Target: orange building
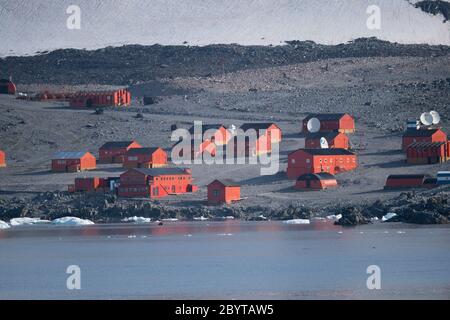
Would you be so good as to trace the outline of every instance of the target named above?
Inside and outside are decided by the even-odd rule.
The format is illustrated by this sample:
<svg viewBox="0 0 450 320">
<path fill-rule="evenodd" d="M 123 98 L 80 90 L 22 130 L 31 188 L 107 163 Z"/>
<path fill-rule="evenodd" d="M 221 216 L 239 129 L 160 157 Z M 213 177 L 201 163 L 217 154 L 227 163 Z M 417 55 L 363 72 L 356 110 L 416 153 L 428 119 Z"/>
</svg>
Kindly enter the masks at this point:
<svg viewBox="0 0 450 320">
<path fill-rule="evenodd" d="M 245 138 L 245 150 L 237 150 L 237 141 L 239 141 L 239 137 L 235 137 L 235 154 L 239 155 L 245 152 L 245 156 L 267 154 L 272 152 L 272 147 L 275 143 L 280 144 L 282 137 L 282 131 L 276 124 L 272 123 L 245 123 L 239 128 L 246 134 L 245 136 L 249 135 L 253 129 L 256 136 L 256 141 L 251 143 L 250 143 L 249 139 Z"/>
<path fill-rule="evenodd" d="M 402 151 L 406 151 L 407 147 L 413 143 L 418 142 L 447 142 L 447 134 L 440 129 L 421 129 L 417 130 L 408 130 L 403 134 L 402 141 Z"/>
<path fill-rule="evenodd" d="M 302 175 L 298 177 L 294 188 L 300 190 L 321 190 L 330 188 L 337 187 L 338 183 L 334 175 L 324 172 L 320 172 L 322 173 L 306 174 Z"/>
<path fill-rule="evenodd" d="M 219 204 L 226 203 L 228 204 L 234 201 L 237 201 L 241 199 L 240 193 L 240 189 L 241 189 L 240 185 L 233 181 L 226 179 L 221 180 L 215 180 L 209 184 L 207 188 L 208 190 L 208 203 L 213 204 Z"/>
<path fill-rule="evenodd" d="M 346 113 L 332 113 L 328 114 L 310 114 L 303 120 L 302 125 L 302 132 L 308 132 L 307 124 L 309 120 L 313 118 L 317 118 L 320 122 L 320 132 L 338 131 L 344 133 L 351 133 L 355 132 L 355 122 L 354 118 L 350 115 Z"/>
<path fill-rule="evenodd" d="M 192 175 L 190 169 L 178 168 L 141 168 L 137 169 L 131 169 L 122 174 L 120 177 L 119 196 L 126 197 L 138 197 L 161 198 L 169 195 L 173 195 L 196 191 L 197 187 L 192 184 Z"/>
<path fill-rule="evenodd" d="M 123 168 L 154 168 L 166 166 L 168 157 L 166 152 L 162 148 L 156 147 L 149 148 L 133 148 L 128 150 L 125 157 L 123 164 Z"/>
<path fill-rule="evenodd" d="M 95 108 L 99 107 L 122 106 L 129 106 L 131 103 L 131 94 L 128 90 L 124 89 L 119 90 L 104 92 L 81 92 L 70 96 L 69 105 L 73 108 Z"/>
<path fill-rule="evenodd" d="M 52 158 L 52 172 L 77 172 L 87 170 L 91 170 L 96 168 L 96 159 L 91 153 L 87 152 L 59 152 Z"/>
<path fill-rule="evenodd" d="M 112 142 L 108 142 L 103 145 L 99 148 L 99 161 L 102 163 L 123 163 L 125 159 L 127 153 L 130 149 L 137 148 L 141 148 L 141 145 L 135 141 L 116 141 Z"/>
<path fill-rule="evenodd" d="M 327 172 L 331 174 L 335 174 L 353 170 L 358 167 L 357 158 L 356 154 L 345 149 L 340 149 L 336 148 L 334 149 L 300 149 L 289 154 L 288 159 L 287 175 L 289 179 L 296 179 L 303 174 Z"/>
<path fill-rule="evenodd" d="M 431 178 L 430 176 L 423 174 L 403 174 L 401 175 L 389 175 L 386 182 L 384 189 L 404 189 L 411 188 L 424 187 L 427 180 Z"/>
<path fill-rule="evenodd" d="M 0 167 L 6 167 L 6 155 L 4 151 L 0 150 Z"/>
<path fill-rule="evenodd" d="M 305 139 L 305 148 L 310 148 L 312 149 L 317 148 L 321 148 L 321 144 L 320 141 L 322 137 L 326 139 L 328 144 L 328 148 L 336 148 L 349 149 L 350 144 L 349 143 L 349 138 L 346 134 L 339 132 L 318 132 L 316 133 L 307 133 Z"/>
<path fill-rule="evenodd" d="M 429 164 L 442 163 L 450 160 L 450 142 L 416 142 L 409 145 L 406 150 L 407 158 L 407 163 L 412 164 Z"/>
<path fill-rule="evenodd" d="M 218 146 L 227 144 L 230 139 L 231 139 L 232 135 L 230 131 L 222 124 L 207 124 L 202 126 L 201 132 L 196 133 L 193 125 L 189 130 L 190 135 L 191 134 L 192 139 L 202 140 L 200 141 L 208 140 Z M 205 140 L 204 135 L 208 130 L 208 135 Z"/>
</svg>

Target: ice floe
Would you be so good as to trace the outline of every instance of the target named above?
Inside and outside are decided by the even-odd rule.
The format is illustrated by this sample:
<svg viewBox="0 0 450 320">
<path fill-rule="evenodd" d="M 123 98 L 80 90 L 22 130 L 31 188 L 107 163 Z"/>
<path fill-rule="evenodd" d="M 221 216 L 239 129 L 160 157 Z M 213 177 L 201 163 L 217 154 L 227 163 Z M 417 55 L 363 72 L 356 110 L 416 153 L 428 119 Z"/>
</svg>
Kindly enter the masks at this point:
<svg viewBox="0 0 450 320">
<path fill-rule="evenodd" d="M 1 220 L 0 221 L 0 229 L 9 229 L 10 227 L 11 226 L 7 223 Z"/>
<path fill-rule="evenodd" d="M 122 222 L 126 222 L 143 223 L 149 223 L 151 222 L 151 218 L 141 217 L 134 216 L 132 217 L 128 217 L 121 220 Z"/>
<path fill-rule="evenodd" d="M 86 219 L 81 219 L 76 217 L 72 217 L 68 216 L 70 217 L 64 217 L 57 219 L 53 220 L 51 223 L 55 225 L 72 226 L 92 225 L 95 223 L 90 220 Z"/>
<path fill-rule="evenodd" d="M 14 218 L 10 220 L 10 225 L 13 226 L 31 225 L 40 224 L 47 224 L 52 222 L 48 220 L 42 220 L 38 218 L 22 217 L 24 218 Z"/>
<path fill-rule="evenodd" d="M 291 219 L 293 220 L 289 220 L 283 221 L 283 223 L 288 224 L 310 224 L 310 220 L 308 219 Z"/>
<path fill-rule="evenodd" d="M 175 222 L 179 220 L 176 218 L 165 218 L 167 219 L 162 219 L 162 221 L 167 222 Z"/>
<path fill-rule="evenodd" d="M 194 217 L 193 219 L 196 221 L 204 221 L 209 220 L 209 218 L 202 216 L 200 217 Z"/>
</svg>

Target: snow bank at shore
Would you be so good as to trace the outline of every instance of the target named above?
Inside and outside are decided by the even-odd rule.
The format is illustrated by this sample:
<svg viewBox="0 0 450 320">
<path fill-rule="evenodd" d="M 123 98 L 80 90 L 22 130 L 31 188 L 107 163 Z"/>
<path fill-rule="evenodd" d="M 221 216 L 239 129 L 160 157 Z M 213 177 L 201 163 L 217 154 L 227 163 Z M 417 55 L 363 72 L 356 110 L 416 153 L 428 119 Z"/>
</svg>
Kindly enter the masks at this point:
<svg viewBox="0 0 450 320">
<path fill-rule="evenodd" d="M 151 222 L 151 218 L 141 217 L 134 216 L 132 217 L 128 217 L 121 220 L 122 222 L 126 222 L 143 223 L 149 223 Z"/>
<path fill-rule="evenodd" d="M 56 219 L 51 222 L 51 223 L 55 225 L 72 226 L 92 225 L 95 223 L 90 220 L 86 219 L 82 219 L 75 217 L 61 217 L 63 218 Z"/>
<path fill-rule="evenodd" d="M 47 224 L 52 222 L 48 220 L 42 220 L 38 218 L 22 217 L 24 218 L 15 218 L 10 220 L 10 225 L 13 226 L 31 225 L 40 224 Z"/>
<path fill-rule="evenodd" d="M 0 221 L 0 230 L 3 229 L 9 229 L 10 227 L 11 226 L 7 223 L 1 220 Z"/>
</svg>

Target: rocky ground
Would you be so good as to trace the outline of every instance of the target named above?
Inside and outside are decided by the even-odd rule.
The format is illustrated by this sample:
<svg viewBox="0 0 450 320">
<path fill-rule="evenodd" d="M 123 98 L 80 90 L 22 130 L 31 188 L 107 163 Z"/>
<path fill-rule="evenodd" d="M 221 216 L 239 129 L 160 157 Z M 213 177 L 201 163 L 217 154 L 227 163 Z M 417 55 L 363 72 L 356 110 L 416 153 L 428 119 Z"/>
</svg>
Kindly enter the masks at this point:
<svg viewBox="0 0 450 320">
<path fill-rule="evenodd" d="M 149 215 L 154 217 L 179 216 L 191 217 L 201 215 L 221 216 L 230 214 L 247 219 L 255 218 L 261 214 L 273 218 L 290 218 L 337 213 L 350 217 L 348 224 L 370 218 L 379 206 L 373 203 L 387 204 L 379 215 L 396 207 L 406 195 L 400 191 L 384 191 L 383 187 L 388 174 L 423 173 L 434 175 L 441 170 L 450 170 L 450 163 L 438 165 L 407 165 L 400 149 L 402 132 L 408 119 L 416 119 L 423 111 L 436 110 L 441 114 L 443 129 L 449 132 L 450 70 L 450 49 L 442 46 L 404 46 L 372 40 L 366 40 L 340 46 L 321 46 L 309 43 L 294 43 L 282 48 L 220 46 L 207 48 L 185 48 L 179 52 L 174 48 L 159 48 L 159 63 L 168 63 L 155 69 L 154 61 L 142 69 L 144 59 L 140 56 L 157 49 L 153 47 L 131 47 L 88 52 L 66 50 L 36 57 L 9 58 L 0 62 L 16 64 L 19 90 L 34 92 L 46 89 L 57 91 L 103 89 L 130 81 L 135 95 L 161 96 L 158 103 L 144 107 L 136 101 L 126 110 L 107 110 L 101 116 L 87 110 L 70 110 L 63 102 L 34 102 L 18 100 L 7 96 L 0 96 L 0 147 L 8 153 L 8 168 L 0 170 L 0 221 L 18 215 L 60 216 L 70 213 L 99 220 L 115 219 L 125 215 Z M 283 129 L 279 174 L 261 177 L 259 165 L 191 165 L 195 182 L 201 188 L 197 193 L 165 198 L 158 202 L 132 201 L 110 197 L 69 195 L 63 192 L 75 177 L 96 176 L 118 176 L 124 170 L 118 165 L 100 165 L 96 171 L 74 174 L 54 174 L 49 171 L 50 159 L 55 152 L 65 150 L 87 150 L 97 154 L 99 146 L 106 141 L 136 139 L 144 146 L 161 146 L 170 152 L 170 125 L 189 128 L 195 119 L 209 123 L 240 124 L 246 121 L 274 121 Z M 350 137 L 353 147 L 358 154 L 360 166 L 357 170 L 337 176 L 340 185 L 337 189 L 320 192 L 297 192 L 292 189 L 293 182 L 285 178 L 287 154 L 301 146 L 300 122 L 308 112 L 349 112 L 356 117 L 357 132 Z M 206 184 L 217 178 L 232 178 L 241 183 L 244 200 L 229 207 L 206 207 Z M 110 65 L 123 64 L 135 55 L 141 58 L 135 60 L 142 65 L 120 69 L 95 67 L 98 57 L 111 59 Z M 403 216 L 407 222 L 448 221 L 448 207 L 444 203 L 441 209 L 423 211 L 440 214 L 443 218 L 413 219 L 419 215 Z M 416 194 L 403 207 L 431 199 L 436 196 L 428 191 L 416 190 Z M 238 55 L 234 59 L 223 53 L 224 59 L 236 67 L 225 68 L 207 59 L 218 59 L 220 50 Z M 54 57 L 67 56 L 60 67 L 50 67 Z M 265 60 L 268 53 L 279 54 L 286 59 Z M 185 64 L 174 63 L 181 56 L 181 52 L 188 53 Z M 241 63 L 253 49 L 255 56 L 246 64 Z M 411 207 L 411 212 L 419 212 L 419 207 Z M 135 118 L 138 112 L 144 114 L 143 118 Z M 41 58 L 45 64 L 35 64 Z M 210 58 L 204 55 L 210 49 Z M 173 52 L 165 58 L 164 52 Z"/>
</svg>

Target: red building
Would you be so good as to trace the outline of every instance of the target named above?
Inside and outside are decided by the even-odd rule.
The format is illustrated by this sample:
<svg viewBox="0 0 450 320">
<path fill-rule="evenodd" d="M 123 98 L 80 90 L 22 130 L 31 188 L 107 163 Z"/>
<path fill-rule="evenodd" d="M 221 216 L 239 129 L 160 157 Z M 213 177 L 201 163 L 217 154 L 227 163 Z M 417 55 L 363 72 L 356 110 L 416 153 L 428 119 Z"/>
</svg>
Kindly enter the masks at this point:
<svg viewBox="0 0 450 320">
<path fill-rule="evenodd" d="M 190 145 L 191 159 L 194 160 L 195 158 L 199 158 L 203 156 L 206 151 L 213 158 L 216 154 L 217 148 L 218 146 L 214 143 L 209 140 L 205 140 L 199 144 L 195 142 L 193 138 Z M 180 159 L 181 158 L 185 155 L 183 155 L 183 150 L 181 150 L 179 154 Z M 174 147 L 178 145 L 178 144 L 182 142 L 179 142 L 174 145 Z M 223 148 L 222 144 L 220 147 Z"/>
<path fill-rule="evenodd" d="M 428 175 L 420 174 L 407 174 L 403 175 L 389 175 L 386 181 L 385 187 L 383 188 L 388 189 L 398 189 L 411 188 L 422 187 L 425 185 L 425 181 L 430 178 Z"/>
<path fill-rule="evenodd" d="M 4 151 L 0 150 L 0 167 L 6 167 L 6 155 Z"/>
<path fill-rule="evenodd" d="M 126 197 L 139 197 L 160 198 L 162 197 L 190 192 L 194 192 L 198 189 L 192 183 L 192 175 L 190 169 L 176 168 L 154 168 L 150 169 L 146 168 L 140 168 L 138 169 L 131 169 L 122 174 L 120 177 L 119 196 Z"/>
<path fill-rule="evenodd" d="M 306 174 L 302 175 L 298 177 L 294 188 L 300 190 L 322 190 L 330 188 L 337 187 L 338 183 L 334 175 L 324 172 L 320 172 L 322 173 Z"/>
<path fill-rule="evenodd" d="M 129 150 L 135 148 L 141 148 L 141 145 L 135 141 L 116 141 L 112 142 L 108 142 L 99 148 L 99 161 L 102 163 L 123 163 L 126 155 Z"/>
<path fill-rule="evenodd" d="M 240 185 L 233 181 L 226 179 L 221 180 L 215 180 L 209 184 L 207 188 L 208 190 L 208 203 L 213 204 L 219 204 L 226 203 L 228 204 L 234 201 L 239 201 L 241 198 L 240 193 L 240 189 L 241 189 Z"/>
<path fill-rule="evenodd" d="M 17 90 L 16 87 L 16 85 L 10 80 L 4 79 L 0 79 L 0 94 L 2 94 L 15 95 Z"/>
<path fill-rule="evenodd" d="M 91 153 L 87 152 L 59 152 L 53 157 L 52 162 L 52 172 L 77 172 L 87 170 L 91 170 L 96 168 L 96 159 Z"/>
<path fill-rule="evenodd" d="M 338 131 L 344 133 L 351 133 L 355 132 L 355 123 L 354 118 L 350 115 L 346 113 L 332 113 L 328 114 L 310 114 L 303 120 L 302 125 L 302 132 L 308 132 L 307 124 L 309 120 L 313 118 L 317 118 L 320 122 L 320 132 Z"/>
<path fill-rule="evenodd" d="M 402 141 L 402 151 L 406 151 L 407 147 L 413 143 L 418 142 L 447 142 L 447 134 L 440 129 L 421 129 L 419 130 L 408 130 L 403 134 Z"/>
<path fill-rule="evenodd" d="M 407 158 L 407 163 L 414 164 L 432 164 L 445 162 L 450 160 L 450 142 L 416 142 L 409 145 L 406 150 Z"/>
<path fill-rule="evenodd" d="M 167 165 L 167 154 L 162 148 L 156 147 L 152 147 L 150 148 L 133 148 L 127 151 L 123 164 L 124 168 L 154 168 L 163 167 Z"/>
<path fill-rule="evenodd" d="M 305 148 L 310 148 L 312 149 L 317 148 L 321 148 L 321 144 L 320 141 L 322 137 L 326 139 L 328 144 L 328 148 L 336 148 L 349 149 L 350 144 L 349 143 L 349 138 L 346 134 L 339 132 L 318 132 L 316 133 L 307 133 L 305 139 Z"/>
<path fill-rule="evenodd" d="M 350 171 L 358 167 L 357 158 L 356 154 L 345 149 L 339 149 L 300 149 L 289 154 L 288 159 L 287 175 L 289 179 L 296 179 L 303 174 L 327 172 L 333 174 Z"/>
<path fill-rule="evenodd" d="M 237 136 L 234 140 L 235 142 L 235 154 L 242 154 L 244 151 L 246 156 L 252 155 L 257 156 L 257 155 L 271 153 L 272 151 L 272 145 L 276 143 L 280 143 L 282 138 L 282 131 L 276 124 L 272 123 L 245 123 L 239 128 L 244 132 L 245 140 L 245 150 L 238 150 L 236 142 L 240 140 Z M 255 135 L 256 140 L 254 143 L 248 138 L 251 134 Z"/>
<path fill-rule="evenodd" d="M 208 140 L 218 146 L 227 144 L 230 139 L 231 139 L 232 135 L 230 131 L 222 124 L 207 124 L 202 126 L 201 132 L 196 133 L 193 126 L 189 129 L 192 139 L 196 139 L 199 140 L 204 141 Z M 208 130 L 208 135 L 205 140 L 204 135 Z"/>
<path fill-rule="evenodd" d="M 83 92 L 71 95 L 69 102 L 70 107 L 75 108 L 95 108 L 99 107 L 122 106 L 129 106 L 131 103 L 131 94 L 128 90 L 124 89 L 112 91 L 106 92 Z"/>
</svg>

